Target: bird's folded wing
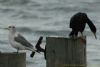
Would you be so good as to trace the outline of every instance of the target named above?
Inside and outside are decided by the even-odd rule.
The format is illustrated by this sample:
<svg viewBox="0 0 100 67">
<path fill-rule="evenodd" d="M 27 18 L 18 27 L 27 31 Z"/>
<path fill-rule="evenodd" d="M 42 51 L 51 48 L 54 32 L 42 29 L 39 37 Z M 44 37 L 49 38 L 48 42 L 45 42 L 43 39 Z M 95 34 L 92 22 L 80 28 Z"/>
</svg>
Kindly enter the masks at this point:
<svg viewBox="0 0 100 67">
<path fill-rule="evenodd" d="M 18 34 L 19 35 L 15 37 L 14 40 L 19 43 L 23 45 L 24 46 L 33 48 L 31 47 L 33 47 L 22 35 Z"/>
</svg>

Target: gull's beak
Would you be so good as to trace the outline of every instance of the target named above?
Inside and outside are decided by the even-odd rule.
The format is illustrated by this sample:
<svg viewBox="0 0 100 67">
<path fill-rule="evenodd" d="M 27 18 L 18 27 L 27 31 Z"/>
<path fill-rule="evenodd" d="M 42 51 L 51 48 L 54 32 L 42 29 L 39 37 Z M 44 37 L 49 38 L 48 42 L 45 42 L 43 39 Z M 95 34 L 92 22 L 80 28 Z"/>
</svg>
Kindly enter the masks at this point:
<svg viewBox="0 0 100 67">
<path fill-rule="evenodd" d="M 4 28 L 2 29 L 9 30 L 9 28 L 8 28 Z"/>
<path fill-rule="evenodd" d="M 97 38 L 96 33 L 94 31 L 93 33 L 94 35 L 97 40 Z"/>
</svg>

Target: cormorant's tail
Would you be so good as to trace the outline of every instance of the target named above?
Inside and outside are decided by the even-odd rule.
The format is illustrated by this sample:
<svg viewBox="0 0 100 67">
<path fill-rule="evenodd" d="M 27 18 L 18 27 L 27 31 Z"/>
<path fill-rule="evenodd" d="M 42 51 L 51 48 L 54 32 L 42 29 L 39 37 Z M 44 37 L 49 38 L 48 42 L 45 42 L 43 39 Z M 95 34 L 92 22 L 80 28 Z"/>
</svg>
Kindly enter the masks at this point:
<svg viewBox="0 0 100 67">
<path fill-rule="evenodd" d="M 42 52 L 40 51 L 40 47 L 42 50 L 43 51 L 45 50 L 41 48 L 40 46 L 40 45 L 42 42 L 43 37 L 41 36 L 38 41 L 35 47 L 36 48 L 36 52 Z M 30 57 L 34 57 L 35 53 L 35 52 L 32 52 L 30 55 Z"/>
<path fill-rule="evenodd" d="M 30 57 L 34 57 L 35 53 L 36 52 L 32 52 L 30 55 Z"/>
</svg>

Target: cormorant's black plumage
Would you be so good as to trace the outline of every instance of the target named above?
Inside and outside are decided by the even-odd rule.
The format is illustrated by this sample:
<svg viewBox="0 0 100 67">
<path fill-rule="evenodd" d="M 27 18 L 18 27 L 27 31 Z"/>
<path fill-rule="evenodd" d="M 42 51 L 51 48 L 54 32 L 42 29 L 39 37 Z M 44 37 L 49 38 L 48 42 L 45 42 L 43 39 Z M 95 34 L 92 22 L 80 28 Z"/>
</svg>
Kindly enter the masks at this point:
<svg viewBox="0 0 100 67">
<path fill-rule="evenodd" d="M 79 31 L 80 33 L 81 31 L 82 36 L 83 34 L 83 32 L 85 28 L 86 24 L 87 23 L 90 28 L 90 29 L 93 33 L 95 36 L 96 39 L 96 28 L 94 24 L 92 22 L 88 17 L 86 13 L 79 12 L 77 13 L 73 16 L 72 17 L 70 21 L 70 28 L 72 28 L 72 30 L 70 34 L 68 35 L 70 36 L 74 37 L 72 36 L 77 36 Z"/>
<path fill-rule="evenodd" d="M 43 52 L 44 54 L 44 58 L 46 54 L 45 53 L 45 49 L 41 48 L 40 44 L 42 43 L 43 37 L 41 36 L 38 41 L 35 47 L 36 48 L 36 52 Z M 35 54 L 35 52 L 32 52 L 30 56 L 31 57 L 33 57 Z"/>
</svg>

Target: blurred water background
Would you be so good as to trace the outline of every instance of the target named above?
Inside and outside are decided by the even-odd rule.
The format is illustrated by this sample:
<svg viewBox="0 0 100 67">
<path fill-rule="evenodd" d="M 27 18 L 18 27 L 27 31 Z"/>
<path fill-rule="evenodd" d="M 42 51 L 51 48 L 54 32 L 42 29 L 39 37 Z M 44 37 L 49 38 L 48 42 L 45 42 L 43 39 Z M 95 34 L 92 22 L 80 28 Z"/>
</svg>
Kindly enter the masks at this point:
<svg viewBox="0 0 100 67">
<path fill-rule="evenodd" d="M 78 12 L 86 12 L 91 20 L 92 20 L 95 25 L 96 25 L 97 29 L 97 40 L 95 39 L 88 26 L 88 24 L 86 27 L 84 33 L 87 37 L 87 63 L 88 67 L 99 67 L 100 65 L 100 35 L 99 37 L 100 31 L 100 0 L 0 0 L 0 28 L 2 28 L 6 27 L 10 25 L 14 25 L 16 26 L 18 31 L 30 42 L 34 45 L 35 45 L 39 37 L 42 36 L 44 37 L 43 42 L 41 45 L 44 49 L 45 45 L 45 41 L 47 36 L 54 36 L 67 37 L 71 30 L 69 27 L 69 22 L 72 15 Z M 29 51 L 27 51 L 27 60 L 26 58 L 27 67 L 46 67 L 46 62 L 44 59 L 43 53 L 40 54 L 36 53 L 37 54 L 33 57 L 35 58 L 30 58 L 29 56 L 31 52 Z M 5 52 L 15 52 L 16 50 L 10 46 L 9 42 L 8 41 L 8 31 L 7 31 L 0 29 L 0 51 Z"/>
</svg>

